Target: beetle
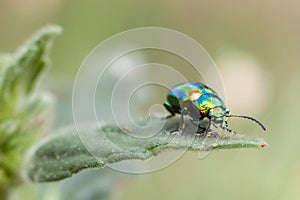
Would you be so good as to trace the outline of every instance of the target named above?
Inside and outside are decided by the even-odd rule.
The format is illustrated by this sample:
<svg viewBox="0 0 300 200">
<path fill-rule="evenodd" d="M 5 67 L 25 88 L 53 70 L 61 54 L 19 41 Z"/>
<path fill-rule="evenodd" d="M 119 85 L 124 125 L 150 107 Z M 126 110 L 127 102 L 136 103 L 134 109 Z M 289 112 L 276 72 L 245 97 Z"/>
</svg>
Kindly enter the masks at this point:
<svg viewBox="0 0 300 200">
<path fill-rule="evenodd" d="M 231 114 L 230 110 L 226 108 L 225 104 L 222 100 L 214 90 L 202 83 L 198 82 L 185 82 L 187 83 L 182 83 L 175 86 L 169 91 L 167 95 L 167 99 L 163 104 L 165 108 L 169 111 L 171 115 L 167 116 L 167 118 L 173 117 L 177 114 L 181 114 L 183 120 L 183 115 L 188 115 L 192 121 L 202 120 L 207 117 L 209 121 L 207 128 L 203 125 L 199 125 L 197 133 L 198 132 L 207 134 L 210 127 L 212 125 L 216 127 L 220 126 L 219 127 L 229 132 L 235 132 L 228 128 L 228 118 L 233 117 L 245 118 L 251 120 L 255 122 L 266 132 L 266 127 L 262 123 L 256 119 L 252 117 L 248 116 Z M 202 131 L 200 132 L 200 128 Z"/>
</svg>

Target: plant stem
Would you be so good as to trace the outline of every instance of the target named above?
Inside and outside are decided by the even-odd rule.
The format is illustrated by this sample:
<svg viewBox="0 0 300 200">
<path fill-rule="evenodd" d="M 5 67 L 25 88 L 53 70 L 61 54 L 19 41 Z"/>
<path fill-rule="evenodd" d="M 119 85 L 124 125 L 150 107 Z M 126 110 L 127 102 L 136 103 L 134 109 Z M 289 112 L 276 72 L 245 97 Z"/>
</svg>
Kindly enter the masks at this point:
<svg viewBox="0 0 300 200">
<path fill-rule="evenodd" d="M 0 200 L 7 200 L 9 196 L 9 192 L 8 189 L 2 186 L 0 186 Z"/>
</svg>

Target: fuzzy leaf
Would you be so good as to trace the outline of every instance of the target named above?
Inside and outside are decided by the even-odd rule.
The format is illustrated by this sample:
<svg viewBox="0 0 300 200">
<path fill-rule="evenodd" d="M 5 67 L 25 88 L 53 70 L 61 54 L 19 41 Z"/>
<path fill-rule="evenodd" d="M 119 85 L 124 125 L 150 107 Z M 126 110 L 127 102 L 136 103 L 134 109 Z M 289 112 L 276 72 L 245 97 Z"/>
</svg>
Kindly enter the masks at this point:
<svg viewBox="0 0 300 200">
<path fill-rule="evenodd" d="M 8 56 L 4 57 L 6 62 L 2 67 L 0 64 L 2 77 L 0 84 L 0 100 L 1 104 L 9 104 L 17 98 L 20 98 L 20 95 L 29 95 L 34 88 L 37 79 L 48 63 L 48 58 L 49 48 L 51 45 L 54 38 L 61 32 L 61 28 L 58 26 L 50 26 L 44 28 L 29 40 L 18 50 L 16 54 L 9 57 Z M 10 58 L 10 62 L 8 62 L 8 58 Z"/>
<path fill-rule="evenodd" d="M 37 139 L 41 133 L 42 127 L 45 120 L 41 114 L 49 104 L 50 100 L 49 95 L 35 91 L 35 85 L 39 76 L 46 66 L 49 52 L 49 47 L 52 43 L 54 38 L 60 33 L 61 28 L 57 26 L 48 26 L 41 30 L 34 36 L 14 54 L 8 54 L 0 55 L 0 191 L 9 190 L 9 188 L 18 184 L 22 181 L 20 175 L 22 161 L 25 153 L 28 149 Z"/>
<path fill-rule="evenodd" d="M 165 150 L 173 150 L 206 151 L 217 149 L 250 148 L 257 148 L 269 146 L 263 139 L 250 137 L 242 135 L 225 134 L 221 134 L 216 139 L 216 133 L 209 133 L 213 135 L 206 137 L 200 136 L 196 136 L 188 130 L 184 132 L 172 131 L 177 129 L 179 124 L 179 119 L 169 119 L 162 130 L 159 133 L 147 138 L 138 138 L 124 132 L 127 128 L 121 129 L 115 125 L 107 125 L 91 134 L 89 130 L 85 132 L 85 137 L 90 137 L 91 146 L 95 146 L 97 150 L 92 155 L 85 147 L 79 137 L 75 129 L 71 129 L 67 131 L 62 131 L 65 133 L 47 138 L 39 144 L 33 148 L 28 157 L 26 165 L 26 175 L 31 181 L 44 182 L 60 180 L 69 177 L 83 169 L 88 168 L 103 167 L 108 164 L 125 160 L 139 159 L 144 160 L 156 155 Z M 94 157 L 96 155 L 97 159 Z"/>
</svg>

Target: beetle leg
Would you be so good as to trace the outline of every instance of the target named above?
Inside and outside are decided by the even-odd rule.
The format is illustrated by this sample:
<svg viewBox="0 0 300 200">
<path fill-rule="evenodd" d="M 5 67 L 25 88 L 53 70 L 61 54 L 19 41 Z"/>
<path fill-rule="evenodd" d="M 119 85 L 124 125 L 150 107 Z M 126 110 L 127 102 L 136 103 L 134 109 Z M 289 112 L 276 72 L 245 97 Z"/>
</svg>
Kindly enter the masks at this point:
<svg viewBox="0 0 300 200">
<path fill-rule="evenodd" d="M 163 119 L 167 119 L 171 118 L 175 116 L 175 114 L 169 114 L 171 115 L 166 115 L 168 116 L 161 118 Z"/>
<path fill-rule="evenodd" d="M 224 120 L 225 124 L 226 129 L 228 126 L 228 121 Z"/>
<path fill-rule="evenodd" d="M 181 106 L 183 109 L 181 110 L 181 114 L 182 116 L 187 115 L 189 116 L 189 119 L 191 123 L 191 125 L 195 125 L 196 127 L 194 128 L 196 128 L 195 132 L 198 133 L 202 134 L 206 131 L 206 127 L 204 125 L 200 124 L 200 121 L 204 118 L 202 118 L 198 109 L 194 104 L 192 101 L 188 100 L 183 102 L 182 102 Z M 182 123 L 184 123 L 183 121 L 182 119 Z"/>
<path fill-rule="evenodd" d="M 184 119 L 184 115 L 181 115 L 181 120 L 179 128 L 179 130 L 183 130 L 185 127 Z"/>
<path fill-rule="evenodd" d="M 218 128 L 218 126 L 214 123 L 211 124 L 216 128 Z"/>
<path fill-rule="evenodd" d="M 200 124 L 198 128 L 198 131 L 200 133 L 202 133 L 206 132 L 207 128 L 202 124 Z M 199 130 L 200 129 L 202 129 L 201 132 Z"/>
<path fill-rule="evenodd" d="M 211 124 L 211 119 L 208 120 L 208 125 L 205 131 L 205 135 L 207 135 L 212 123 Z M 214 125 L 214 124 L 213 123 L 213 125 Z"/>
<path fill-rule="evenodd" d="M 219 127 L 226 131 L 230 133 L 236 134 L 237 133 L 233 130 L 228 128 L 221 125 Z M 227 124 L 227 126 L 228 126 L 228 125 Z"/>
<path fill-rule="evenodd" d="M 183 102 L 182 101 L 181 108 L 182 106 L 181 113 L 182 115 L 186 115 L 190 116 L 191 120 L 195 122 L 200 121 L 201 116 L 198 109 L 193 103 L 192 101 L 188 100 Z"/>
<path fill-rule="evenodd" d="M 175 116 L 176 112 L 177 114 L 178 112 L 175 108 L 171 106 L 167 103 L 166 102 L 163 104 L 166 109 L 170 112 L 170 115 L 166 116 L 166 119 L 170 118 L 174 116 Z"/>
</svg>

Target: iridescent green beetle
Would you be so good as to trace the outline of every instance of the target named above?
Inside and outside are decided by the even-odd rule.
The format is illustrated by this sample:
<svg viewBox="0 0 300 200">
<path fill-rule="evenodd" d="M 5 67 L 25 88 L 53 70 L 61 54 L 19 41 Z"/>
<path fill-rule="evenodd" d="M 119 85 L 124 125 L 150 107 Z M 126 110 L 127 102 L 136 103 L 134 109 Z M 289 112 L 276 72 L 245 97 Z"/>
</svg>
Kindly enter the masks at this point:
<svg viewBox="0 0 300 200">
<path fill-rule="evenodd" d="M 189 115 L 192 121 L 195 120 L 203 120 L 204 118 L 208 118 L 209 124 L 207 128 L 200 124 L 198 130 L 202 129 L 206 134 L 211 124 L 216 127 L 218 126 L 223 129 L 229 132 L 235 132 L 228 128 L 228 117 L 237 117 L 249 119 L 255 122 L 260 125 L 263 130 L 266 130 L 265 126 L 262 123 L 250 116 L 236 115 L 231 114 L 230 110 L 226 108 L 225 104 L 214 90 L 203 84 L 199 82 L 188 82 L 177 85 L 169 91 L 167 96 L 167 100 L 164 104 L 165 108 L 172 114 L 166 118 L 173 117 L 176 113 L 183 115 Z"/>
</svg>

